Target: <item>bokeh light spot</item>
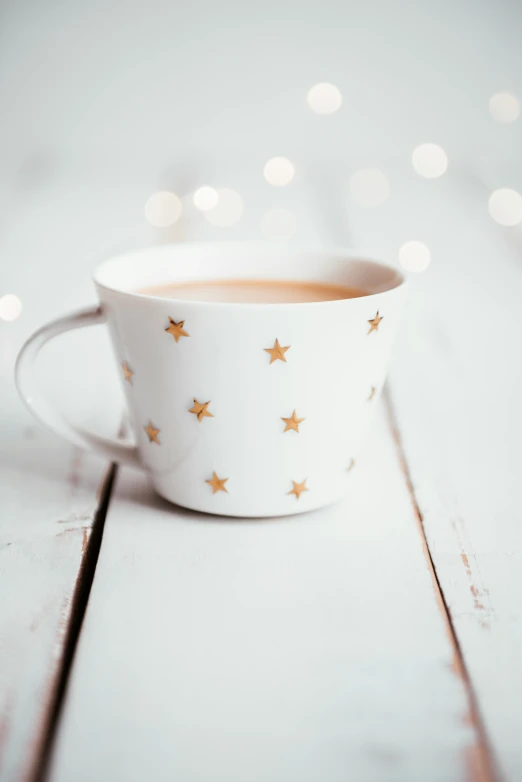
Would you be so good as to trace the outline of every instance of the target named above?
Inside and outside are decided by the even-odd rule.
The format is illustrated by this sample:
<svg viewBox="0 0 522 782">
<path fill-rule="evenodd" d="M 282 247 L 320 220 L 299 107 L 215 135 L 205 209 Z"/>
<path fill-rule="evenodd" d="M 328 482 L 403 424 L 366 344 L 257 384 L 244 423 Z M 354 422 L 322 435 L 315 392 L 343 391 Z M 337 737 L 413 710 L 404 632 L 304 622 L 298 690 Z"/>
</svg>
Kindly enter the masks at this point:
<svg viewBox="0 0 522 782">
<path fill-rule="evenodd" d="M 404 269 L 408 271 L 417 273 L 425 271 L 429 265 L 431 260 L 431 255 L 427 246 L 423 243 L 419 241 L 409 241 L 402 245 L 399 251 L 399 260 Z"/>
<path fill-rule="evenodd" d="M 296 218 L 292 212 L 283 208 L 278 208 L 267 211 L 261 221 L 261 231 L 269 238 L 276 241 L 287 241 L 295 234 L 297 227 Z"/>
<path fill-rule="evenodd" d="M 339 109 L 342 104 L 342 96 L 339 90 L 335 85 L 328 83 L 320 83 L 311 88 L 307 95 L 307 99 L 309 106 L 315 113 L 323 115 L 333 114 Z"/>
<path fill-rule="evenodd" d="M 274 157 L 267 161 L 264 167 L 263 172 L 264 176 L 268 183 L 274 186 L 280 187 L 288 185 L 294 177 L 295 171 L 293 163 L 287 157 Z"/>
<path fill-rule="evenodd" d="M 489 104 L 489 110 L 492 117 L 497 121 L 501 123 L 510 123 L 516 120 L 520 115 L 520 104 L 517 98 L 512 94 L 505 92 L 495 93 L 490 99 Z"/>
<path fill-rule="evenodd" d="M 381 204 L 388 199 L 390 192 L 390 187 L 389 180 L 378 168 L 360 169 L 351 177 L 350 184 L 351 193 L 354 199 L 359 203 L 366 206 L 376 206 Z"/>
<path fill-rule="evenodd" d="M 443 148 L 438 145 L 431 143 L 427 143 L 417 146 L 414 150 L 412 156 L 412 164 L 415 171 L 421 176 L 428 178 L 437 178 L 441 176 L 446 172 L 448 164 L 448 159 L 446 153 Z"/>
<path fill-rule="evenodd" d="M 494 220 L 501 225 L 506 226 L 515 226 L 522 222 L 522 196 L 515 190 L 505 188 L 496 190 L 492 193 L 489 199 L 489 213 Z"/>
<path fill-rule="evenodd" d="M 6 321 L 13 321 L 21 314 L 22 304 L 19 298 L 13 294 L 6 294 L 0 298 L 0 318 Z"/>
<path fill-rule="evenodd" d="M 242 199 L 236 191 L 228 188 L 217 188 L 218 201 L 215 207 L 209 210 L 204 212 L 205 219 L 213 225 L 219 227 L 230 227 L 237 223 L 241 218 L 244 212 L 244 204 Z"/>
<path fill-rule="evenodd" d="M 176 223 L 180 216 L 182 211 L 182 205 L 181 201 L 177 195 L 169 191 L 160 191 L 150 196 L 145 205 L 145 216 L 149 223 L 156 227 L 167 227 Z"/>
<path fill-rule="evenodd" d="M 216 207 L 219 200 L 218 192 L 212 187 L 208 186 L 202 186 L 195 191 L 193 198 L 193 202 L 196 207 L 197 208 L 202 211 L 207 211 Z"/>
</svg>

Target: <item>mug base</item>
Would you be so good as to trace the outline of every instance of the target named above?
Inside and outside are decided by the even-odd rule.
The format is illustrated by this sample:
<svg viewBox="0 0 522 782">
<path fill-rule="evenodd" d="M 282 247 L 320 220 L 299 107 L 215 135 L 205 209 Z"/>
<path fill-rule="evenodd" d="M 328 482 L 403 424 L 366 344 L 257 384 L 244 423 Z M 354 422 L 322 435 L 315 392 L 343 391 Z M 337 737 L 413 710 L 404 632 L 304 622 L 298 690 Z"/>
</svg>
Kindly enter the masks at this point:
<svg viewBox="0 0 522 782">
<path fill-rule="evenodd" d="M 228 502 L 220 508 L 218 500 L 220 499 L 211 494 L 208 501 L 187 501 L 174 496 L 166 489 L 155 484 L 154 488 L 159 495 L 173 505 L 193 511 L 209 515 L 241 519 L 260 519 L 299 515 L 324 508 L 335 504 L 342 500 L 346 495 L 348 488 L 334 496 L 323 496 L 312 501 L 302 495 L 299 499 L 288 497 L 289 505 L 275 507 L 271 506 L 251 508 L 240 503 Z"/>
</svg>

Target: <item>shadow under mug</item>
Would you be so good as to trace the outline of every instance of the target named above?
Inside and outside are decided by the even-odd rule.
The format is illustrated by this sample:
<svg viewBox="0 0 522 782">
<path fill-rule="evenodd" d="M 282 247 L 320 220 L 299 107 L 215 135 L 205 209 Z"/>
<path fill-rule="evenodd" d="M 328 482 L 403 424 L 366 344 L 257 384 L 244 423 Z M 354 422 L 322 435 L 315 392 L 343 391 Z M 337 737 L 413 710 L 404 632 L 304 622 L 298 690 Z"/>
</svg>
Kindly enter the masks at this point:
<svg viewBox="0 0 522 782">
<path fill-rule="evenodd" d="M 101 304 L 56 320 L 36 332 L 23 347 L 17 360 L 16 379 L 21 398 L 39 420 L 78 446 L 96 451 L 115 461 L 146 468 L 158 493 L 176 504 L 199 511 L 230 516 L 257 517 L 284 515 L 318 508 L 340 499 L 349 489 L 349 475 L 382 386 L 405 297 L 406 280 L 395 268 L 341 249 L 289 249 L 271 245 L 238 242 L 178 244 L 145 249 L 111 258 L 97 268 L 93 277 Z M 33 387 L 32 370 L 37 353 L 46 342 L 64 331 L 107 321 L 135 435 L 132 441 L 111 440 L 72 424 Z M 136 293 L 138 289 L 165 283 L 206 279 L 255 279 L 320 281 L 366 290 L 367 296 L 332 301 L 291 303 L 232 303 L 180 300 Z"/>
</svg>

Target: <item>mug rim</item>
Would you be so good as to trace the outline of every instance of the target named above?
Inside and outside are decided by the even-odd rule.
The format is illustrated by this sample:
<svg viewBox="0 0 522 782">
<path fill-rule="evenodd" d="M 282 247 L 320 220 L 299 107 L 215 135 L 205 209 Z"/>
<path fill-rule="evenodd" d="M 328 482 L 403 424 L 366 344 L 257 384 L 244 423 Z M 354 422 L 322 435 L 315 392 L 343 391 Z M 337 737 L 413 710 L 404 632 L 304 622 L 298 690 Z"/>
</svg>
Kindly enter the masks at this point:
<svg viewBox="0 0 522 782">
<path fill-rule="evenodd" d="M 115 295 L 145 301 L 167 302 L 176 304 L 218 307 L 250 308 L 328 306 L 351 303 L 389 295 L 407 287 L 408 279 L 397 266 L 354 249 L 340 246 L 294 245 L 282 247 L 273 243 L 258 241 L 196 241 L 176 242 L 149 246 L 112 255 L 97 265 L 92 274 L 92 278 L 97 288 Z M 160 255 L 174 249 L 181 252 L 189 247 L 191 251 L 203 250 L 236 251 L 247 250 L 294 258 L 307 254 L 311 256 L 320 256 L 324 259 L 358 262 L 395 276 L 396 282 L 382 290 L 369 292 L 362 296 L 346 299 L 337 299 L 322 301 L 284 302 L 233 302 L 175 298 L 126 289 L 121 286 L 104 282 L 100 277 L 111 265 L 132 258 L 145 261 L 151 254 Z M 279 277 L 281 281 L 329 282 L 326 276 L 313 280 L 304 274 L 303 277 Z M 221 279 L 247 279 L 254 280 L 273 279 L 272 275 L 264 278 L 261 272 L 257 277 L 235 275 Z"/>
</svg>

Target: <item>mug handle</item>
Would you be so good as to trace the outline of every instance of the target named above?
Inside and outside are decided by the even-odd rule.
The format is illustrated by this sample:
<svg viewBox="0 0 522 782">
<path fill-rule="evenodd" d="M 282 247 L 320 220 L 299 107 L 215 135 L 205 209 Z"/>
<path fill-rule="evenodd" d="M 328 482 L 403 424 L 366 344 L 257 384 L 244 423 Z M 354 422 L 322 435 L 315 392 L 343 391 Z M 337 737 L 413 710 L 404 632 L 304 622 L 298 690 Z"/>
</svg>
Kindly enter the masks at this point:
<svg viewBox="0 0 522 782">
<path fill-rule="evenodd" d="M 88 450 L 92 450 L 114 461 L 141 467 L 136 444 L 102 436 L 84 429 L 69 422 L 38 390 L 34 391 L 33 374 L 34 362 L 39 352 L 46 342 L 67 331 L 106 322 L 106 315 L 101 306 L 81 310 L 53 321 L 36 331 L 24 344 L 18 356 L 15 371 L 16 386 L 23 401 L 32 414 L 45 425 L 75 445 Z"/>
</svg>

